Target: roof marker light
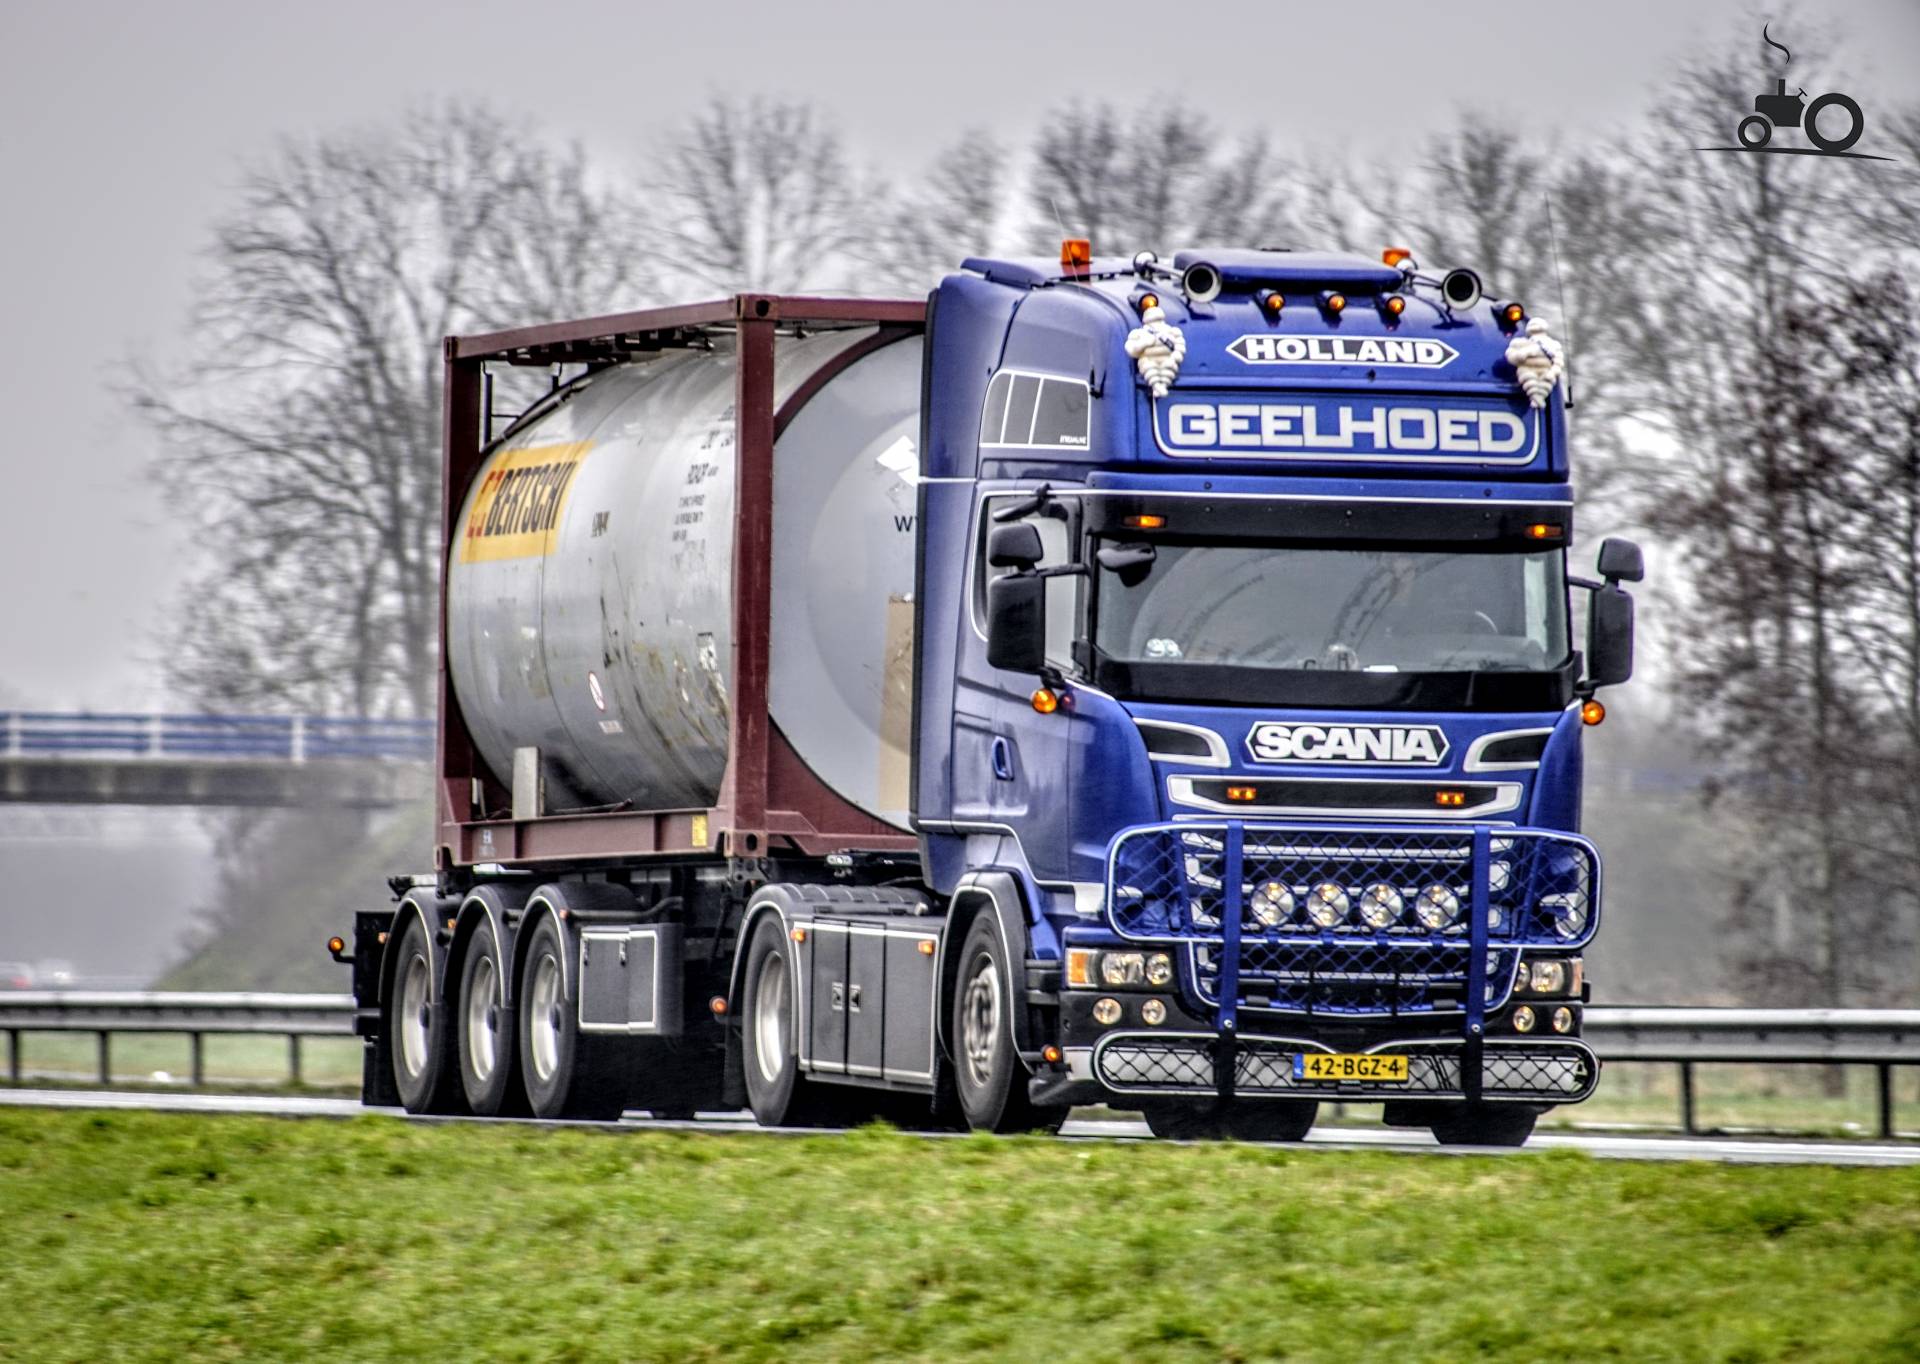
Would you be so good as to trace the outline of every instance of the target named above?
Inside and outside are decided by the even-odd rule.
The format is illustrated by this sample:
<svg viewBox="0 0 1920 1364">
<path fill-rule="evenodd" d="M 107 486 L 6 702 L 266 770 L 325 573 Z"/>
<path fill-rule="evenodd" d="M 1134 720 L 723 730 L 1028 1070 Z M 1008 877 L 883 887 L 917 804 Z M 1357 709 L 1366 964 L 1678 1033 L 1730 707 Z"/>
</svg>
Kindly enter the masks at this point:
<svg viewBox="0 0 1920 1364">
<path fill-rule="evenodd" d="M 1389 266 L 1397 267 L 1412 264 L 1412 254 L 1409 248 L 1389 246 L 1383 249 L 1381 256 L 1382 262 Z"/>
<path fill-rule="evenodd" d="M 1284 306 L 1284 297 L 1280 291 L 1271 289 L 1261 289 L 1256 296 L 1263 315 L 1276 320 L 1282 313 Z"/>
<path fill-rule="evenodd" d="M 1061 240 L 1060 262 L 1064 270 L 1069 273 L 1084 273 L 1090 268 L 1092 259 L 1090 239 L 1074 239 L 1070 238 Z"/>
<path fill-rule="evenodd" d="M 1143 315 L 1148 310 L 1162 306 L 1158 295 L 1150 291 L 1139 293 L 1134 301 L 1136 310 Z"/>
<path fill-rule="evenodd" d="M 1381 308 L 1386 313 L 1390 324 L 1398 319 L 1404 313 L 1406 306 L 1406 296 L 1398 294 L 1388 294 L 1381 297 Z"/>
<path fill-rule="evenodd" d="M 1563 538 L 1564 528 L 1556 523 L 1535 523 L 1527 526 L 1525 533 L 1528 538 L 1534 540 L 1557 540 Z"/>
<path fill-rule="evenodd" d="M 1344 310 L 1347 301 L 1344 295 L 1336 291 L 1327 291 L 1321 295 L 1321 305 L 1324 311 L 1333 316 L 1337 316 Z"/>
<path fill-rule="evenodd" d="M 1511 330 L 1519 326 L 1526 318 L 1526 312 L 1524 306 L 1517 301 L 1504 304 L 1500 310 L 1499 315 L 1503 328 Z"/>
</svg>

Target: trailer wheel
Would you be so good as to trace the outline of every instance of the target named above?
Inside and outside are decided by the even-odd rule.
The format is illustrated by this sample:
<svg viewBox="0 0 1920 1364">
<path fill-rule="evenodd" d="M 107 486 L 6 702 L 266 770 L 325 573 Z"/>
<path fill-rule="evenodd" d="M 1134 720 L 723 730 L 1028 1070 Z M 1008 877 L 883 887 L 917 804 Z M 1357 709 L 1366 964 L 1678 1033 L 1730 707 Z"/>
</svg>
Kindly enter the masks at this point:
<svg viewBox="0 0 1920 1364">
<path fill-rule="evenodd" d="M 1501 1147 L 1518 1147 L 1524 1145 L 1534 1130 L 1539 1113 L 1528 1106 L 1512 1104 L 1462 1104 L 1448 1106 L 1430 1121 L 1429 1126 L 1436 1139 L 1443 1145 L 1471 1145 Z"/>
<path fill-rule="evenodd" d="M 435 1002 L 433 989 L 436 967 L 433 950 L 420 914 L 407 912 L 396 950 L 396 963 L 386 1008 L 385 1033 L 395 1084 L 403 1107 L 410 1113 L 446 1113 L 458 1111 L 460 1094 L 451 1017 L 443 999 Z"/>
<path fill-rule="evenodd" d="M 1006 988 L 1005 948 L 992 914 L 976 915 L 963 942 L 954 992 L 951 1031 L 955 1088 L 962 1112 L 970 1129 L 1000 1133 L 1058 1130 L 1068 1116 L 1066 1107 L 1040 1108 L 1031 1103 L 1027 1090 L 1029 1075 L 1018 1055 L 1013 1038 L 1011 1010 L 1015 1005 Z"/>
<path fill-rule="evenodd" d="M 461 973 L 456 1051 L 462 1087 L 474 1113 L 491 1117 L 526 1107 L 517 1044 L 517 1010 L 507 1003 L 507 969 L 499 946 L 490 927 L 472 934 Z"/>
<path fill-rule="evenodd" d="M 1296 1142 L 1305 1138 L 1317 1117 L 1318 1102 L 1307 1100 L 1239 1100 L 1224 1109 L 1202 1100 L 1197 1106 L 1154 1105 L 1144 1109 L 1143 1116 L 1156 1138 L 1179 1140 L 1233 1140 L 1257 1142 Z"/>
<path fill-rule="evenodd" d="M 616 1120 L 624 1110 L 627 1089 L 620 1049 L 607 1039 L 581 1033 L 575 1002 L 568 994 L 567 947 L 564 931 L 551 913 L 540 915 L 523 960 L 518 1000 L 518 1024 L 525 1094 L 532 1112 L 537 1117 Z"/>
</svg>

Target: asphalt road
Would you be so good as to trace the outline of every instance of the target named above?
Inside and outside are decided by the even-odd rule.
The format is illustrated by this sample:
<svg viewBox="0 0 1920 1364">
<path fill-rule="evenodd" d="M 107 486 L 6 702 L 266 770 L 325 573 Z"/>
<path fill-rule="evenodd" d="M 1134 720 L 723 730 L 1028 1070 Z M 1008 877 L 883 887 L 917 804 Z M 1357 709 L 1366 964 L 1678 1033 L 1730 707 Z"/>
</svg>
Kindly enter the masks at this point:
<svg viewBox="0 0 1920 1364">
<path fill-rule="evenodd" d="M 1784 1139 L 1743 1139 L 1552 1132 L 1536 1135 L 1524 1149 L 1441 1147 L 1425 1132 L 1378 1128 L 1320 1127 L 1303 1144 L 1310 1149 L 1332 1151 L 1377 1150 L 1434 1155 L 1485 1154 L 1512 1156 L 1557 1149 L 1576 1149 L 1598 1158 L 1644 1160 L 1699 1160 L 1731 1163 L 1895 1166 L 1920 1164 L 1920 1143 L 1885 1144 Z M 377 1111 L 403 1116 L 398 1110 L 369 1110 L 352 1098 L 0 1088 L 0 1106 L 341 1118 Z M 745 1114 L 711 1114 L 689 1121 L 665 1121 L 629 1115 L 619 1126 L 631 1130 L 679 1130 L 721 1133 L 761 1131 Z M 1136 1119 L 1074 1118 L 1060 1134 L 1070 1140 L 1152 1139 L 1144 1123 Z M 430 1122 L 524 1121 L 532 1120 L 423 1118 Z M 818 1129 L 774 1129 L 818 1136 Z"/>
</svg>

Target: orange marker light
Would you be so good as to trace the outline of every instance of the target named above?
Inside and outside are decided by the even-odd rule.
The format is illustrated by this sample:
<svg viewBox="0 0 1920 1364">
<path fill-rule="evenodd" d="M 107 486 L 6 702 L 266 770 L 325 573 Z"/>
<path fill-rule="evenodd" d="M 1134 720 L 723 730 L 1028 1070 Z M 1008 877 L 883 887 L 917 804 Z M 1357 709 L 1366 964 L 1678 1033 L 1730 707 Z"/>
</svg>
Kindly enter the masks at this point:
<svg viewBox="0 0 1920 1364">
<path fill-rule="evenodd" d="M 1329 292 L 1323 296 L 1322 303 L 1324 308 L 1329 314 L 1338 315 L 1344 310 L 1347 302 L 1344 295 L 1337 292 Z"/>
<path fill-rule="evenodd" d="M 714 1016 L 719 1017 L 726 1015 L 728 1008 L 727 1000 L 722 996 L 715 996 L 710 999 L 709 1005 L 710 1011 Z"/>
<path fill-rule="evenodd" d="M 1434 795 L 1436 805 L 1443 808 L 1463 808 L 1466 803 L 1466 792 L 1459 790 L 1437 790 Z"/>
<path fill-rule="evenodd" d="M 343 952 L 345 947 L 345 940 L 337 935 L 328 939 L 327 948 L 330 954 L 337 955 Z"/>
<path fill-rule="evenodd" d="M 1606 707 L 1596 699 L 1589 699 L 1582 704 L 1580 715 L 1583 723 L 1590 726 L 1598 725 L 1603 722 L 1606 716 Z"/>
<path fill-rule="evenodd" d="M 1410 249 L 1402 247 L 1385 247 L 1382 252 L 1381 258 L 1384 264 L 1391 266 L 1397 266 L 1412 259 L 1412 254 Z"/>
<path fill-rule="evenodd" d="M 1254 786 L 1245 786 L 1235 785 L 1227 787 L 1226 794 L 1228 800 L 1238 802 L 1251 802 L 1258 799 L 1258 788 Z"/>
<path fill-rule="evenodd" d="M 1278 317 L 1284 309 L 1284 297 L 1278 290 L 1261 290 L 1258 297 L 1262 310 L 1271 317 Z"/>
<path fill-rule="evenodd" d="M 1123 525 L 1129 528 L 1149 530 L 1165 528 L 1166 519 L 1163 515 L 1153 514 L 1139 514 L 1123 518 Z"/>
<path fill-rule="evenodd" d="M 1059 1064 L 1062 1059 L 1062 1051 L 1057 1045 L 1049 1044 L 1042 1048 L 1042 1058 L 1048 1064 Z"/>
<path fill-rule="evenodd" d="M 1514 326 L 1524 320 L 1526 315 L 1523 305 L 1517 302 L 1505 304 L 1501 311 L 1501 320 L 1509 326 Z"/>
<path fill-rule="evenodd" d="M 1564 528 L 1558 524 L 1548 523 L 1535 523 L 1527 526 L 1525 533 L 1528 538 L 1534 540 L 1557 540 L 1563 538 Z"/>
<path fill-rule="evenodd" d="M 1160 306 L 1160 300 L 1156 294 L 1150 292 L 1140 295 L 1137 301 L 1138 310 L 1143 314 L 1148 310 Z"/>
<path fill-rule="evenodd" d="M 1041 687 L 1032 692 L 1031 701 L 1032 708 L 1039 714 L 1052 714 L 1060 707 L 1060 696 L 1049 688 Z"/>
<path fill-rule="evenodd" d="M 797 943 L 804 943 L 807 935 L 805 927 L 794 927 L 790 933 L 791 940 Z"/>
<path fill-rule="evenodd" d="M 1090 239 L 1064 239 L 1061 244 L 1060 261 L 1063 268 L 1067 273 L 1084 272 L 1090 268 L 1092 256 Z"/>
<path fill-rule="evenodd" d="M 1393 294 L 1384 297 L 1382 305 L 1385 311 L 1392 317 L 1397 318 L 1404 313 L 1406 306 L 1406 299 L 1403 295 Z"/>
<path fill-rule="evenodd" d="M 917 942 L 917 950 L 921 955 L 932 956 L 935 952 L 935 944 L 933 940 L 929 939 L 919 939 Z"/>
</svg>

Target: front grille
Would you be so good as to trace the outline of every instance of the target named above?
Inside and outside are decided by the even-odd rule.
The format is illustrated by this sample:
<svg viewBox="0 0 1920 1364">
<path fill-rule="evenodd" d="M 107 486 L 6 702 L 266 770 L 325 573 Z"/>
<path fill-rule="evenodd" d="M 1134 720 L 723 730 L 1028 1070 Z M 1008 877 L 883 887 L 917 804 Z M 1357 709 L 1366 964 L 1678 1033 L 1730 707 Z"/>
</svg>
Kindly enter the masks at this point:
<svg viewBox="0 0 1920 1364">
<path fill-rule="evenodd" d="M 1549 831 L 1463 826 L 1398 830 L 1183 823 L 1128 830 L 1115 839 L 1109 854 L 1108 915 L 1114 930 L 1126 938 L 1190 943 L 1193 988 L 1204 1005 L 1219 1006 L 1229 929 L 1237 923 L 1237 1007 L 1358 1017 L 1466 1011 L 1472 976 L 1483 976 L 1482 1009 L 1497 1009 L 1508 995 L 1522 946 L 1578 947 L 1591 936 L 1597 914 L 1598 859 L 1584 839 Z M 1228 867 L 1237 841 L 1240 871 L 1230 886 Z M 1484 944 L 1479 973 L 1472 970 L 1475 939 Z M 1483 906 L 1484 926 L 1471 924 L 1476 902 Z"/>
<path fill-rule="evenodd" d="M 1235 1093 L 1335 1098 L 1457 1098 L 1462 1096 L 1461 1047 L 1388 1047 L 1387 1052 L 1407 1051 L 1410 1076 L 1405 1084 L 1356 1081 L 1336 1083 L 1296 1080 L 1293 1075 L 1294 1056 L 1313 1047 L 1278 1039 L 1243 1038 L 1235 1056 Z M 1095 1069 L 1103 1083 L 1118 1092 L 1211 1093 L 1215 1088 L 1212 1043 L 1208 1038 L 1122 1034 L 1105 1039 L 1095 1054 Z M 1482 1096 L 1572 1103 L 1588 1096 L 1597 1080 L 1598 1064 L 1586 1046 L 1570 1042 L 1486 1043 L 1482 1063 Z"/>
</svg>

